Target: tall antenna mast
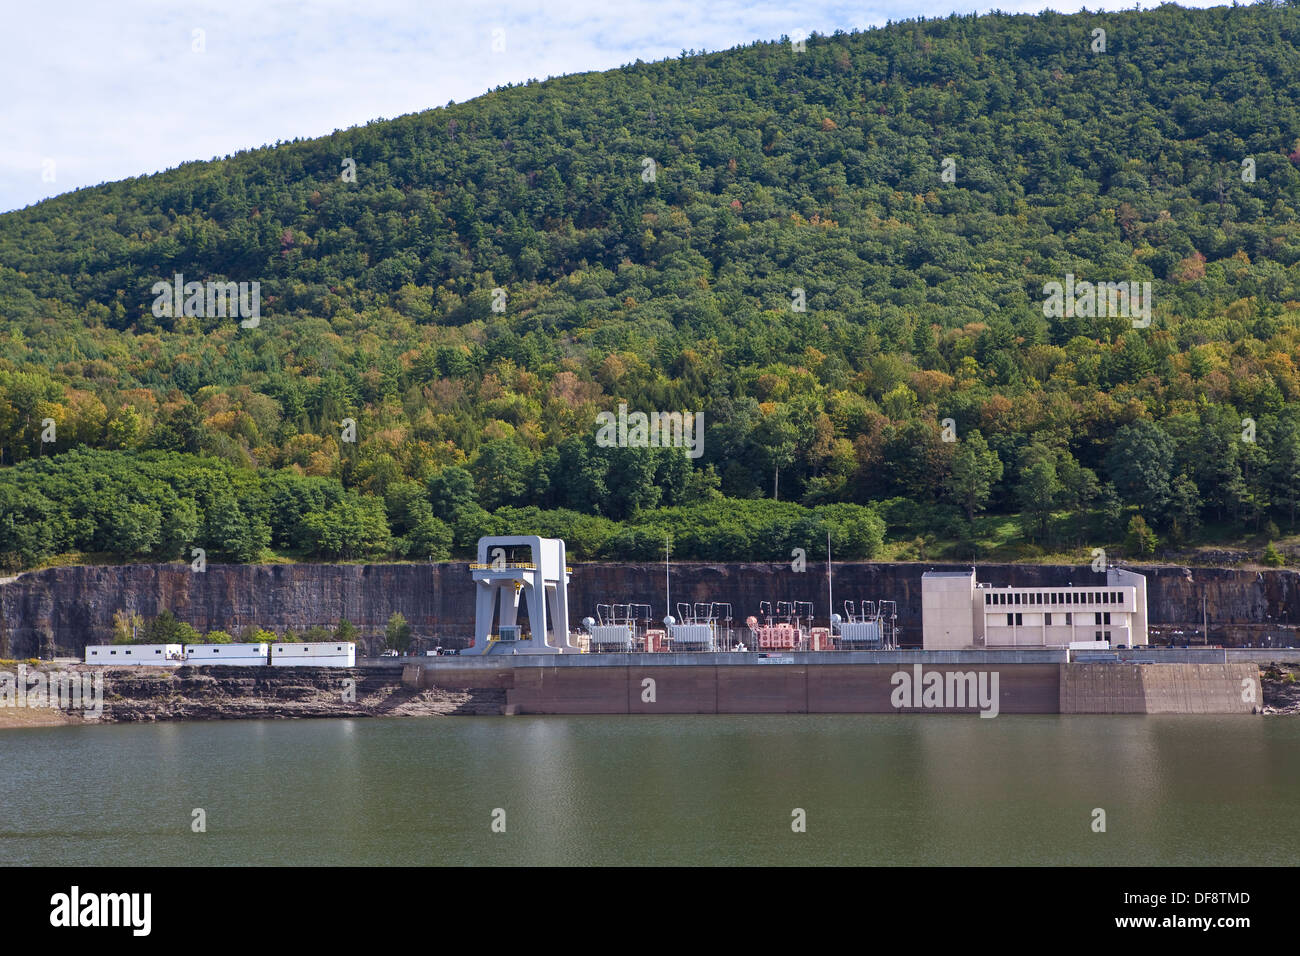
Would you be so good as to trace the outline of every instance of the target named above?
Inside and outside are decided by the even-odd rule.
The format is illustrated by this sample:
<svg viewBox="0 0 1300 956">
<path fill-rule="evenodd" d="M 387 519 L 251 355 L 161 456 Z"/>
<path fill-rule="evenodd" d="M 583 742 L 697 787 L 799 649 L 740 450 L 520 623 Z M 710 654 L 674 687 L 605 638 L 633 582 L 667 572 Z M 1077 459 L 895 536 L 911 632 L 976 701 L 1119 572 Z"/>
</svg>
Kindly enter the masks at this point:
<svg viewBox="0 0 1300 956">
<path fill-rule="evenodd" d="M 827 537 L 827 568 L 828 590 L 828 628 L 833 629 L 832 616 L 834 612 L 832 576 L 831 539 L 831 534 L 828 528 Z"/>
<path fill-rule="evenodd" d="M 665 605 L 665 617 L 671 613 L 670 578 L 669 556 L 670 552 L 671 536 L 667 533 L 665 548 L 665 592 L 666 596 Z"/>
</svg>

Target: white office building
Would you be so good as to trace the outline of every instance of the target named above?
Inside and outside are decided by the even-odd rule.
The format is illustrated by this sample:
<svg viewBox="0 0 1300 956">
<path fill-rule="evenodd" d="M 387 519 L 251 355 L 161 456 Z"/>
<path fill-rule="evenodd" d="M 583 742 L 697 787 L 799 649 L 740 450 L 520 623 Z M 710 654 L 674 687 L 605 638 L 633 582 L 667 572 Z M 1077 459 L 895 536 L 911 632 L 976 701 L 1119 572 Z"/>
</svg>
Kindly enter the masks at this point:
<svg viewBox="0 0 1300 956">
<path fill-rule="evenodd" d="M 185 646 L 185 660 L 190 664 L 208 666 L 259 666 L 266 665 L 268 660 L 269 644 L 265 642 L 255 643 L 195 644 Z"/>
<path fill-rule="evenodd" d="M 120 666 L 177 666 L 183 662 L 182 644 L 111 644 L 109 645 L 87 645 L 85 661 L 89 664 Z"/>
<path fill-rule="evenodd" d="M 1106 584 L 1053 587 L 996 587 L 978 582 L 975 568 L 967 572 L 926 572 L 922 578 L 923 645 L 925 649 L 1063 648 L 1085 644 L 1106 647 L 1147 645 L 1146 577 L 1123 568 L 1111 568 L 1106 571 Z"/>
<path fill-rule="evenodd" d="M 271 666 L 353 667 L 355 666 L 355 642 L 291 642 L 271 644 L 270 659 Z"/>
</svg>

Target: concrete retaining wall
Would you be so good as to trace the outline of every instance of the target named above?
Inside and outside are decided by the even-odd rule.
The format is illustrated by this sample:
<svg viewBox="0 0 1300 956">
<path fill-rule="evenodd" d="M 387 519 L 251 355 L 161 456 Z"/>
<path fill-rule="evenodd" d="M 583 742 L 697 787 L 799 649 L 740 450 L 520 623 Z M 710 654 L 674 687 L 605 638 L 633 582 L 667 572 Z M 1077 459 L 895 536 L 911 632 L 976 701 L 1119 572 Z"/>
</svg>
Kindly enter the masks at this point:
<svg viewBox="0 0 1300 956">
<path fill-rule="evenodd" d="M 1262 699 L 1258 668 L 1252 664 L 1161 664 L 1024 662 L 985 660 L 936 660 L 950 655 L 908 655 L 904 661 L 868 663 L 692 663 L 666 667 L 652 655 L 556 658 L 521 662 L 518 658 L 442 659 L 406 665 L 402 679 L 409 685 L 446 690 L 504 689 L 508 714 L 562 714 L 700 713 L 705 714 L 793 713 L 978 713 L 982 708 L 1002 714 L 1066 714 L 1252 713 Z M 996 707 L 981 708 L 977 701 L 942 700 L 936 705 L 919 697 L 903 699 L 895 693 L 904 681 L 918 689 L 929 674 L 939 674 L 944 687 L 959 680 L 956 675 L 981 675 L 990 693 L 996 676 Z"/>
<path fill-rule="evenodd" d="M 1200 714 L 1253 713 L 1263 699 L 1258 666 L 1248 663 L 1216 664 L 1106 664 L 1079 663 L 1061 666 L 1059 712 L 1069 714 Z"/>
<path fill-rule="evenodd" d="M 1115 658 L 1142 663 L 1254 663 L 1265 666 L 1272 662 L 1300 664 L 1300 650 L 1225 648 L 1153 648 L 1104 652 L 1072 651 L 1038 649 L 998 650 L 926 651 L 911 649 L 896 651 L 870 651 L 798 652 L 786 654 L 799 664 L 851 663 L 900 663 L 910 666 L 913 662 L 966 664 L 977 663 L 1046 663 L 1087 662 L 1095 658 Z M 657 666 L 706 663 L 710 664 L 753 663 L 756 655 L 735 653 L 717 654 L 639 654 L 560 655 L 548 658 L 544 663 L 560 666 L 626 666 L 630 664 Z M 474 667 L 488 666 L 509 668 L 539 662 L 538 658 L 524 659 L 503 655 L 494 655 L 487 657 L 463 656 L 429 657 L 358 657 L 357 665 L 396 668 L 407 666 Z"/>
<path fill-rule="evenodd" d="M 894 707 L 891 698 L 899 684 L 898 673 L 911 682 L 913 669 L 887 664 L 853 665 L 789 665 L 690 665 L 671 668 L 636 666 L 593 668 L 557 667 L 516 668 L 513 687 L 507 691 L 507 702 L 516 713 L 551 714 L 572 713 L 696 713 L 719 714 L 800 713 L 980 712 L 979 704 Z M 1003 668 L 982 666 L 963 668 L 941 665 L 923 668 L 923 674 L 939 673 L 946 682 L 948 672 L 997 674 L 996 711 L 1011 713 L 1048 713 L 1056 711 L 1059 698 L 1059 665 L 1041 664 Z M 433 686 L 444 686 L 442 678 L 432 677 Z"/>
</svg>

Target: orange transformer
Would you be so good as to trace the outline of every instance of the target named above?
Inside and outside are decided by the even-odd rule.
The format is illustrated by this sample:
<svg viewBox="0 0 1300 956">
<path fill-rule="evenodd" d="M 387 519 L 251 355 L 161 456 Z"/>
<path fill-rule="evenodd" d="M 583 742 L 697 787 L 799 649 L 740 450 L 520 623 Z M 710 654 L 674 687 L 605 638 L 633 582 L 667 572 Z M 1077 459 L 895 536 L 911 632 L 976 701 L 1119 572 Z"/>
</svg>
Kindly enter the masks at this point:
<svg viewBox="0 0 1300 956">
<path fill-rule="evenodd" d="M 804 624 L 812 625 L 813 605 L 807 602 L 780 602 L 773 608 L 771 602 L 760 602 L 760 617 L 750 616 L 745 621 L 750 630 L 754 647 L 759 650 L 808 650 L 813 645 Z M 760 618 L 766 622 L 760 625 Z"/>
<path fill-rule="evenodd" d="M 768 625 L 756 625 L 751 628 L 754 640 L 758 650 L 798 650 L 803 648 L 803 633 L 790 623 L 776 623 Z"/>
</svg>

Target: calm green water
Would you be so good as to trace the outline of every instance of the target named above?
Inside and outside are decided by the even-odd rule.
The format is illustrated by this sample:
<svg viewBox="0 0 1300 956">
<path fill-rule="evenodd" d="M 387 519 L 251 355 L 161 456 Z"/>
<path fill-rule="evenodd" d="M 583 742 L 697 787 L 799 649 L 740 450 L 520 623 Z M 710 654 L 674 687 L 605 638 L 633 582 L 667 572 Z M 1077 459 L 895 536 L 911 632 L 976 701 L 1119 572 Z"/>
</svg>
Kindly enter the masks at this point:
<svg viewBox="0 0 1300 956">
<path fill-rule="evenodd" d="M 1254 717 L 811 716 L 545 717 L 172 723 L 16 730 L 0 732 L 0 864 L 1050 864 L 1293 865 L 1300 854 L 1300 719 Z M 807 833 L 791 832 L 792 809 L 806 810 Z M 190 831 L 194 808 L 206 810 L 207 833 Z M 1107 833 L 1093 833 L 1091 811 L 1105 808 Z M 492 813 L 505 809 L 506 833 L 491 832 Z"/>
</svg>

